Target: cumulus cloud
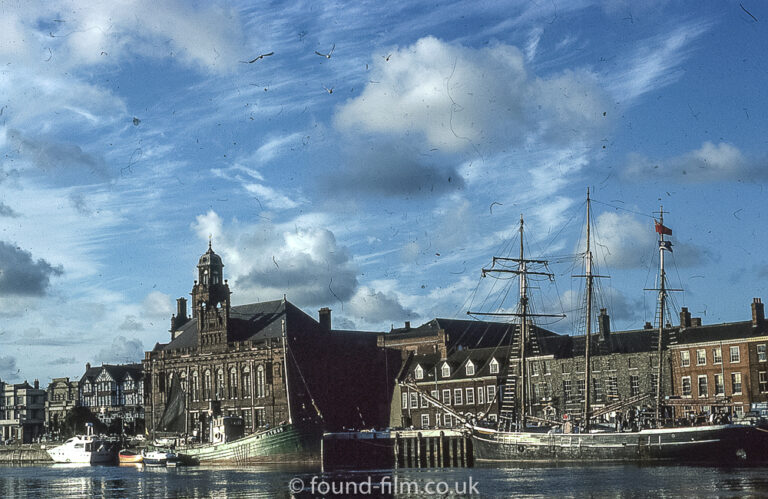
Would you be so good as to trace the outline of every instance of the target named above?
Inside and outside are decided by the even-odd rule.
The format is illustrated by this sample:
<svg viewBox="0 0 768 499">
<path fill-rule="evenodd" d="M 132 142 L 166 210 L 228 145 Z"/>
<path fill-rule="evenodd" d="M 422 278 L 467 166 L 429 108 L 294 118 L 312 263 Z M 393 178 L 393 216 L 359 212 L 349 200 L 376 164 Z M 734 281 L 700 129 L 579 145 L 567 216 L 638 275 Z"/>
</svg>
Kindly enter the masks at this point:
<svg viewBox="0 0 768 499">
<path fill-rule="evenodd" d="M 594 297 L 593 308 L 593 334 L 597 329 L 596 317 L 601 308 L 605 308 L 612 322 L 633 322 L 638 320 L 642 317 L 643 309 L 643 302 L 641 297 L 630 299 L 618 289 L 608 286 L 600 286 L 600 293 Z M 582 331 L 566 331 L 570 333 L 577 332 L 583 334 L 586 300 L 584 292 L 568 290 L 561 296 L 561 301 L 569 319 L 568 323 L 573 327 L 580 327 Z"/>
<path fill-rule="evenodd" d="M 40 296 L 44 295 L 50 283 L 51 277 L 63 275 L 63 269 L 59 266 L 54 267 L 48 262 L 42 259 L 34 260 L 31 253 L 13 245 L 0 241 L 0 295 Z"/>
<path fill-rule="evenodd" d="M 626 169 L 626 175 L 637 180 L 652 181 L 662 179 L 668 179 L 690 183 L 703 183 L 733 180 L 748 181 L 758 181 L 766 179 L 766 160 L 759 161 L 745 157 L 739 149 L 733 145 L 723 142 L 716 144 L 707 141 L 698 149 L 664 160 L 652 160 L 636 153 L 628 154 Z"/>
<path fill-rule="evenodd" d="M 13 356 L 0 356 L 0 378 L 8 379 L 13 380 L 17 378 L 19 370 L 17 367 L 16 360 Z"/>
<path fill-rule="evenodd" d="M 142 310 L 147 317 L 151 319 L 156 319 L 165 318 L 170 319 L 171 315 L 176 310 L 169 295 L 157 291 L 153 291 L 147 295 L 142 304 Z"/>
<path fill-rule="evenodd" d="M 402 305 L 394 294 L 380 291 L 376 291 L 366 286 L 360 286 L 345 309 L 345 314 L 361 322 L 373 324 L 389 321 L 399 321 L 409 319 L 416 315 L 413 311 L 406 308 Z"/>
<path fill-rule="evenodd" d="M 0 202 L 0 217 L 16 218 L 19 217 L 19 214 L 9 206 L 4 203 Z"/>
<path fill-rule="evenodd" d="M 333 192 L 340 190 L 349 195 L 366 198 L 372 195 L 389 196 L 424 196 L 441 194 L 463 188 L 464 180 L 456 168 L 449 163 L 441 165 L 440 157 L 426 158 L 408 145 L 385 142 L 347 149 L 345 161 L 334 174 L 324 176 L 319 179 L 319 185 L 324 191 Z"/>
<path fill-rule="evenodd" d="M 118 327 L 119 330 L 128 331 L 138 331 L 144 329 L 143 325 L 139 322 L 136 317 L 132 316 L 126 316 L 123 321 Z"/>
<path fill-rule="evenodd" d="M 474 49 L 428 37 L 418 40 L 414 45 L 394 51 L 389 61 L 375 61 L 371 80 L 359 97 L 349 101 L 339 109 L 335 117 L 336 126 L 348 132 L 362 132 L 426 142 L 429 147 L 453 152 L 478 148 L 482 151 L 496 151 L 535 140 L 553 143 L 566 143 L 590 136 L 602 127 L 602 112 L 605 108 L 606 97 L 593 74 L 584 70 L 569 71 L 547 78 L 538 78 L 529 74 L 521 51 L 515 47 L 501 44 L 486 48 Z"/>
<path fill-rule="evenodd" d="M 22 159 L 27 160 L 45 174 L 58 183 L 66 182 L 71 185 L 97 183 L 108 181 L 112 176 L 105 160 L 100 156 L 87 153 L 75 144 L 63 143 L 46 138 L 37 138 L 29 137 L 16 130 L 8 129 L 7 136 L 10 144 L 15 147 Z"/>
<path fill-rule="evenodd" d="M 144 350 L 141 341 L 137 339 L 130 340 L 123 336 L 116 336 L 109 347 L 101 349 L 96 355 L 95 360 L 104 363 L 128 363 L 141 361 L 144 355 Z"/>
</svg>

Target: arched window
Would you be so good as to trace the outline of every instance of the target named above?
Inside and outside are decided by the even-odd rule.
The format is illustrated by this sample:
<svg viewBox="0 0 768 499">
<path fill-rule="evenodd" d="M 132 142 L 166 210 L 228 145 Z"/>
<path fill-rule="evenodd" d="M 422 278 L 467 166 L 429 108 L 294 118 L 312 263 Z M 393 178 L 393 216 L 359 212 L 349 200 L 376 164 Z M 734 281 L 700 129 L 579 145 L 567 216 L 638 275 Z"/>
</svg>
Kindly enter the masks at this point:
<svg viewBox="0 0 768 499">
<path fill-rule="evenodd" d="M 224 387 L 224 371 L 220 367 L 217 371 L 216 375 L 215 400 L 219 400 L 223 399 L 225 394 Z"/>
<path fill-rule="evenodd" d="M 207 368 L 204 374 L 203 396 L 204 400 L 210 400 L 212 392 L 212 378 L 211 371 Z"/>
<path fill-rule="evenodd" d="M 256 378 L 256 397 L 263 397 L 266 395 L 265 384 L 265 373 L 263 364 L 257 367 Z"/>
<path fill-rule="evenodd" d="M 181 388 L 184 393 L 187 393 L 187 387 L 188 389 L 187 382 L 187 377 L 186 372 L 181 372 L 180 376 L 180 380 Z"/>
<path fill-rule="evenodd" d="M 229 383 L 228 387 L 229 391 L 228 396 L 229 399 L 237 399 L 237 389 L 238 379 L 236 367 L 232 367 L 229 372 Z"/>
<path fill-rule="evenodd" d="M 192 371 L 192 378 L 191 395 L 193 401 L 198 401 L 200 396 L 199 376 L 197 371 Z"/>
<path fill-rule="evenodd" d="M 251 374 L 250 367 L 245 367 L 242 371 L 242 398 L 251 398 Z"/>
</svg>

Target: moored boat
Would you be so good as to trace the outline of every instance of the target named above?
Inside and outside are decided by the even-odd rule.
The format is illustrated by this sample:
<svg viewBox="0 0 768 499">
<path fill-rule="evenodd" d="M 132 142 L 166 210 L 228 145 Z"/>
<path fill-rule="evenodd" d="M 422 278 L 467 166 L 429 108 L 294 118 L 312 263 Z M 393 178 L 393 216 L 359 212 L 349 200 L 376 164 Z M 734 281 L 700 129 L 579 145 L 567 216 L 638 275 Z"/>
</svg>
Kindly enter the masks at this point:
<svg viewBox="0 0 768 499">
<path fill-rule="evenodd" d="M 121 449 L 118 454 L 118 458 L 119 464 L 139 464 L 143 462 L 143 456 L 141 452 L 128 449 Z"/>
<path fill-rule="evenodd" d="M 77 435 L 67 440 L 64 444 L 47 450 L 47 452 L 54 462 L 59 463 L 109 464 L 115 462 L 115 454 L 112 443 L 103 438 L 94 435 L 93 425 L 90 423 L 86 423 L 86 435 Z"/>
<path fill-rule="evenodd" d="M 155 449 L 151 450 L 146 450 L 142 452 L 143 463 L 147 465 L 162 466 L 172 466 L 176 464 L 178 460 L 178 457 L 176 453 L 167 449 Z"/>
</svg>

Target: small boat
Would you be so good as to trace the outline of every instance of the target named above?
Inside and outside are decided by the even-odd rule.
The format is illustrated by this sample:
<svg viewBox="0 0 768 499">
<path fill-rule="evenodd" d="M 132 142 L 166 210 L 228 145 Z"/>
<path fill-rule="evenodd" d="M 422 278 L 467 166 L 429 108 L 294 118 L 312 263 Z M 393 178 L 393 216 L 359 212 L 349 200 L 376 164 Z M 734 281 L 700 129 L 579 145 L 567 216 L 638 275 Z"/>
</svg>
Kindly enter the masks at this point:
<svg viewBox="0 0 768 499">
<path fill-rule="evenodd" d="M 140 452 L 128 449 L 123 449 L 119 451 L 118 456 L 119 464 L 139 464 L 143 463 L 144 456 Z"/>
<path fill-rule="evenodd" d="M 162 466 L 175 466 L 178 462 L 178 457 L 172 450 L 158 449 L 153 450 L 146 450 L 142 452 L 143 463 L 147 465 Z"/>
<path fill-rule="evenodd" d="M 93 423 L 86 423 L 86 435 L 77 435 L 67 440 L 64 444 L 47 450 L 47 452 L 54 462 L 59 463 L 107 464 L 115 462 L 115 455 L 112 443 L 105 439 L 95 435 L 94 436 Z"/>
</svg>

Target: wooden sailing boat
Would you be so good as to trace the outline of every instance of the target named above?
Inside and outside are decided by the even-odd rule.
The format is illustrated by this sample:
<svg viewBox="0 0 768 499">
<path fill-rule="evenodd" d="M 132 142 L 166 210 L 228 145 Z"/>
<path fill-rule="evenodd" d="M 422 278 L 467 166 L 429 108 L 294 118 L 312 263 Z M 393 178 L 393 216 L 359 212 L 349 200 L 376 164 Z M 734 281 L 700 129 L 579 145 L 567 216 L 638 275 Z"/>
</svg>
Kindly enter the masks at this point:
<svg viewBox="0 0 768 499">
<path fill-rule="evenodd" d="M 590 246 L 590 200 L 587 194 L 587 246 L 585 254 L 585 275 L 587 288 L 587 311 L 585 353 L 585 389 L 584 412 L 580 427 L 568 433 L 559 428 L 529 428 L 526 400 L 527 373 L 526 354 L 530 340 L 528 336 L 528 319 L 537 316 L 553 316 L 549 314 L 532 314 L 528 308 L 527 274 L 549 274 L 528 269 L 529 264 L 547 264 L 544 260 L 525 259 L 523 252 L 523 220 L 520 221 L 520 258 L 512 260 L 519 264 L 516 270 L 493 268 L 483 270 L 483 274 L 491 272 L 514 272 L 520 276 L 520 298 L 517 312 L 482 314 L 511 316 L 520 319 L 520 346 L 517 365 L 521 380 L 519 394 L 515 392 L 516 400 L 504 399 L 497 429 L 467 424 L 472 434 L 475 460 L 482 461 L 523 462 L 536 461 L 636 461 L 675 460 L 681 462 L 710 461 L 735 462 L 768 460 L 768 433 L 754 426 L 726 424 L 692 427 L 662 427 L 660 413 L 662 398 L 662 355 L 664 339 L 663 317 L 667 291 L 664 269 L 664 251 L 669 249 L 669 243 L 664 241 L 663 218 L 658 223 L 660 262 L 658 364 L 656 394 L 656 427 L 627 432 L 615 431 L 590 431 L 591 404 L 589 395 L 591 378 L 590 357 L 592 290 L 593 280 L 599 276 L 592 274 L 592 256 Z M 506 393 L 517 384 L 512 379 L 507 385 Z M 510 377 L 514 375 L 511 369 L 516 360 L 510 357 Z M 500 259 L 494 258 L 494 265 Z"/>
</svg>

